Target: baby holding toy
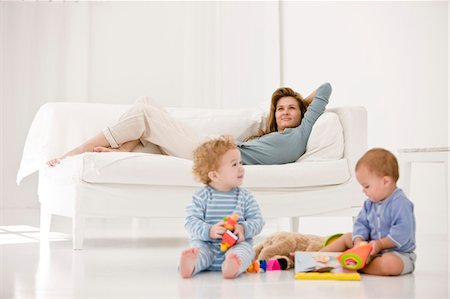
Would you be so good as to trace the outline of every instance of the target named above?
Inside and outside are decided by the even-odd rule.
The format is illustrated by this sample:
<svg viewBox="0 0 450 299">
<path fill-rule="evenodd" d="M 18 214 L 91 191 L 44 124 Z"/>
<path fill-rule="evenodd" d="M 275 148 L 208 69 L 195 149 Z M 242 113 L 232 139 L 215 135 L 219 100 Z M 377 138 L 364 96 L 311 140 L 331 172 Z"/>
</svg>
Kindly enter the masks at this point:
<svg viewBox="0 0 450 299">
<path fill-rule="evenodd" d="M 414 251 L 416 246 L 415 241 L 415 228 L 414 205 L 396 185 L 399 175 L 399 169 L 396 157 L 389 151 L 379 148 L 374 148 L 365 153 L 356 164 L 355 170 L 357 180 L 363 188 L 363 191 L 368 198 L 365 202 L 354 224 L 353 233 L 346 233 L 335 241 L 320 250 L 327 252 L 338 252 L 359 246 L 361 242 L 368 242 L 373 246 L 370 254 L 372 261 L 360 271 L 364 273 L 378 275 L 401 275 L 413 272 L 416 258 Z"/>
<path fill-rule="evenodd" d="M 203 143 L 194 151 L 194 158 L 193 173 L 205 186 L 194 194 L 191 202 L 187 207 L 187 213 L 185 226 L 190 235 L 190 247 L 181 252 L 179 267 L 180 275 L 184 278 L 189 278 L 203 270 L 222 271 L 223 277 L 229 279 L 237 277 L 247 269 L 252 262 L 254 254 L 252 238 L 260 233 L 265 223 L 258 205 L 256 201 L 248 190 L 238 187 L 243 183 L 244 171 L 240 153 L 232 138 L 227 136 L 220 137 Z M 238 237 L 237 244 L 222 253 L 220 246 L 222 237 L 226 232 L 224 216 L 237 214 L 237 222 L 234 228 L 234 232 Z"/>
</svg>

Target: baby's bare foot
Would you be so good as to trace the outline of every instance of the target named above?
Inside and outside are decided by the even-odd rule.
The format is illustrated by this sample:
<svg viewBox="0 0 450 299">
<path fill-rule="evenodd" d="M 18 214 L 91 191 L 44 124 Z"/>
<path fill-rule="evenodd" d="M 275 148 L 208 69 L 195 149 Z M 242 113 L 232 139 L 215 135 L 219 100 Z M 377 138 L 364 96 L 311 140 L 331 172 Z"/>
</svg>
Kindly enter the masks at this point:
<svg viewBox="0 0 450 299">
<path fill-rule="evenodd" d="M 199 250 L 198 252 L 198 248 L 190 248 L 183 250 L 181 253 L 179 265 L 179 269 L 180 275 L 184 278 L 189 278 L 191 277 L 195 267 L 196 260 L 198 256 Z"/>
<path fill-rule="evenodd" d="M 242 262 L 240 258 L 236 253 L 232 252 L 230 252 L 225 259 L 225 260 L 222 266 L 223 277 L 227 279 L 235 278 L 239 271 L 240 265 L 241 267 Z"/>
</svg>

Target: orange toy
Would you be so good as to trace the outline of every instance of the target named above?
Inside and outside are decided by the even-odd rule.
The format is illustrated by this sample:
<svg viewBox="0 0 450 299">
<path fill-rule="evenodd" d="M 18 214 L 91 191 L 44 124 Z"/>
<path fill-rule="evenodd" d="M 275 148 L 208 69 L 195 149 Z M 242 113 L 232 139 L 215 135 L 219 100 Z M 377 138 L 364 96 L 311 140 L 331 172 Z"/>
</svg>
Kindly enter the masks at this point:
<svg viewBox="0 0 450 299">
<path fill-rule="evenodd" d="M 352 248 L 345 251 L 337 256 L 337 260 L 341 263 L 344 268 L 351 270 L 358 270 L 364 268 L 370 261 L 370 253 L 372 250 L 372 245 L 366 242 L 362 242 L 357 246 Z"/>
<path fill-rule="evenodd" d="M 225 216 L 223 220 L 225 221 L 224 227 L 228 230 L 233 231 L 234 231 L 234 229 L 238 219 L 238 215 L 235 213 L 234 213 L 230 216 Z"/>
<path fill-rule="evenodd" d="M 221 252 L 225 252 L 226 251 L 231 247 L 236 244 L 238 238 L 233 232 L 238 219 L 238 214 L 234 213 L 230 216 L 223 217 L 225 222 L 224 226 L 227 230 L 224 234 L 222 238 L 222 243 L 221 241 L 220 248 Z"/>
</svg>

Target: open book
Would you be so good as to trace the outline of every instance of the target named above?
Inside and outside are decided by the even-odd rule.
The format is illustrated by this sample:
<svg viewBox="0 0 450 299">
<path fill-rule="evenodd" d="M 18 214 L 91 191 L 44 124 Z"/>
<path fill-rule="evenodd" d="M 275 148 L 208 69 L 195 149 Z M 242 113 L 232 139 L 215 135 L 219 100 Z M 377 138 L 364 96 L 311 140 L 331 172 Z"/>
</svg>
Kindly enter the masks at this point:
<svg viewBox="0 0 450 299">
<path fill-rule="evenodd" d="M 340 253 L 338 252 L 309 252 L 297 251 L 295 254 L 295 269 L 294 271 L 296 279 L 326 280 L 360 280 L 360 274 L 354 270 L 348 270 L 343 267 L 336 258 Z"/>
</svg>

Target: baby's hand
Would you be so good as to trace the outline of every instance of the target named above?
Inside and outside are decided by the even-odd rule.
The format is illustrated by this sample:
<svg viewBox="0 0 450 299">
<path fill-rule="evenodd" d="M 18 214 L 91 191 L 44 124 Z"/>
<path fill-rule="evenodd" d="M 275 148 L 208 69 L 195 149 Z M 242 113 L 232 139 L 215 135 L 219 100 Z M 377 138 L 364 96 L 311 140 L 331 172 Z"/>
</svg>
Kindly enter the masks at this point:
<svg viewBox="0 0 450 299">
<path fill-rule="evenodd" d="M 360 238 L 355 238 L 353 241 L 353 247 L 358 247 L 358 246 L 367 244 L 368 243 Z"/>
<path fill-rule="evenodd" d="M 239 237 L 238 242 L 238 243 L 244 241 L 245 239 L 245 230 L 244 226 L 240 225 L 241 224 L 236 224 L 235 227 L 234 234 L 238 236 Z"/>
<path fill-rule="evenodd" d="M 372 249 L 370 253 L 370 256 L 374 256 L 380 252 L 383 248 L 380 240 L 373 240 L 368 243 L 372 245 Z"/>
<path fill-rule="evenodd" d="M 222 237 L 226 230 L 224 227 L 225 222 L 223 221 L 219 221 L 219 222 L 213 225 L 210 229 L 209 233 L 209 237 L 212 239 L 217 239 L 222 238 Z"/>
</svg>

